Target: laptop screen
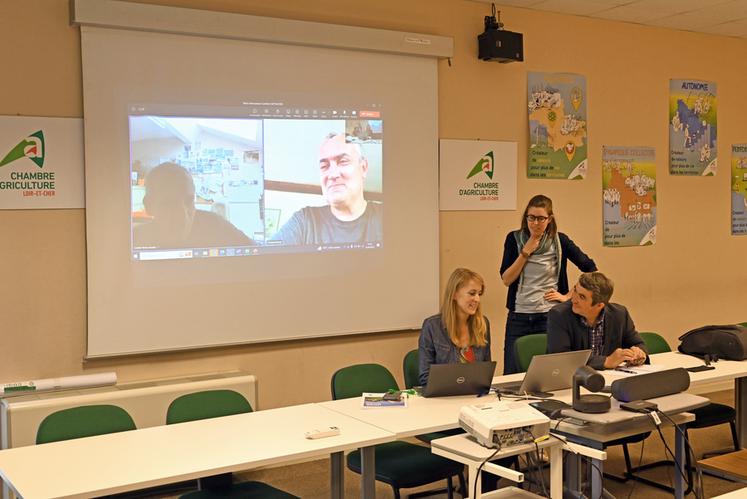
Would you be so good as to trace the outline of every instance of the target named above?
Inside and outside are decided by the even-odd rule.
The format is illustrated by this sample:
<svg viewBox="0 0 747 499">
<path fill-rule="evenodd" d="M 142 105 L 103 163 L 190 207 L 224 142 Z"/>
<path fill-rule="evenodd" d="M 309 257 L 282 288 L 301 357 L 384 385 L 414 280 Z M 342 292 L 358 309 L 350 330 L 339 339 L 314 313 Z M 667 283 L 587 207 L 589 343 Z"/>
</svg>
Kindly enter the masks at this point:
<svg viewBox="0 0 747 499">
<path fill-rule="evenodd" d="M 475 395 L 487 392 L 490 388 L 496 365 L 496 361 L 484 361 L 482 362 L 442 364 L 431 364 L 427 385 L 423 391 L 424 397 L 430 397 L 464 395 Z"/>
</svg>

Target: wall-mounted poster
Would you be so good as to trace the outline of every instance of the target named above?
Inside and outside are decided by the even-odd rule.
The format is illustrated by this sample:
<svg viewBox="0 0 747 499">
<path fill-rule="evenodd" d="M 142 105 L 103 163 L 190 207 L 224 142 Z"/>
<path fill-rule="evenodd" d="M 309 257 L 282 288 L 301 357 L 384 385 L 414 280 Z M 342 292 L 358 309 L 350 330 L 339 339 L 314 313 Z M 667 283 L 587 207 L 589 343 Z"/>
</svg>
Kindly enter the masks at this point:
<svg viewBox="0 0 747 499">
<path fill-rule="evenodd" d="M 731 171 L 731 231 L 732 235 L 743 235 L 747 234 L 747 144 L 732 144 Z"/>
<path fill-rule="evenodd" d="M 440 210 L 515 210 L 517 195 L 517 165 L 518 147 L 516 142 L 441 139 L 440 144 L 440 161 L 439 186 Z"/>
<path fill-rule="evenodd" d="M 529 72 L 528 79 L 529 146 L 527 169 L 527 178 L 564 179 L 585 179 L 587 168 L 587 125 L 586 82 L 584 76 L 570 73 L 549 73 Z"/>
<path fill-rule="evenodd" d="M 604 146 L 602 159 L 603 203 L 604 234 L 602 243 L 606 246 L 637 246 L 650 245 L 656 243 L 656 222 L 657 218 L 655 149 L 651 147 Z"/>
<path fill-rule="evenodd" d="M 77 118 L 56 118 L 34 117 L 0 116 L 0 209 L 46 209 L 81 208 L 85 207 L 84 194 L 83 129 L 82 120 Z"/>
<path fill-rule="evenodd" d="M 669 172 L 673 175 L 695 175 L 710 176 L 715 175 L 717 166 L 717 102 L 716 83 L 703 81 L 671 79 L 670 84 L 669 109 Z"/>
</svg>

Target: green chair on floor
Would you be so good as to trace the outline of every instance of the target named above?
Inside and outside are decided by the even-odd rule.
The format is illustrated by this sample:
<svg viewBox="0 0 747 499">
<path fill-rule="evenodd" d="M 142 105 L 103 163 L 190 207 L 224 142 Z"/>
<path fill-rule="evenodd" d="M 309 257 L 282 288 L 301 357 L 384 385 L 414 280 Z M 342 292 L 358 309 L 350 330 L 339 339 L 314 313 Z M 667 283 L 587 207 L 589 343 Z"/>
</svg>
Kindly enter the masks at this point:
<svg viewBox="0 0 747 499">
<path fill-rule="evenodd" d="M 92 405 L 75 407 L 58 411 L 51 414 L 44 418 L 37 431 L 36 443 L 40 444 L 126 431 L 136 429 L 136 425 L 130 415 L 121 407 L 113 405 Z"/>
<path fill-rule="evenodd" d="M 514 344 L 514 353 L 517 366 L 521 372 L 526 372 L 533 356 L 547 353 L 547 334 L 541 333 L 537 334 L 532 334 L 521 337 L 516 340 Z"/>
<path fill-rule="evenodd" d="M 167 411 L 166 424 L 176 424 L 199 420 L 233 415 L 252 412 L 252 407 L 243 395 L 235 391 L 222 389 L 196 392 L 180 396 L 171 403 Z M 190 492 L 179 496 L 185 499 L 237 499 L 241 498 L 254 499 L 266 498 L 271 499 L 298 499 L 297 497 L 262 482 L 250 481 L 232 484 L 232 474 L 228 473 L 204 478 L 198 481 L 199 490 Z"/>
<path fill-rule="evenodd" d="M 464 491 L 464 485 L 462 475 L 463 465 L 433 454 L 428 447 L 401 441 L 396 441 L 375 446 L 375 461 L 376 479 L 390 485 L 394 492 L 395 499 L 400 499 L 400 489 L 417 487 L 441 480 L 447 479 L 447 492 L 449 499 L 453 499 L 453 489 L 452 476 L 460 476 L 460 484 Z M 392 389 L 398 389 L 398 384 L 389 370 L 378 364 L 360 364 L 343 368 L 334 373 L 331 380 L 331 392 L 333 400 L 358 397 L 364 392 L 380 393 Z M 347 467 L 357 473 L 361 474 L 361 452 L 357 450 L 347 455 Z M 432 495 L 432 491 L 410 495 L 411 498 Z"/>
</svg>

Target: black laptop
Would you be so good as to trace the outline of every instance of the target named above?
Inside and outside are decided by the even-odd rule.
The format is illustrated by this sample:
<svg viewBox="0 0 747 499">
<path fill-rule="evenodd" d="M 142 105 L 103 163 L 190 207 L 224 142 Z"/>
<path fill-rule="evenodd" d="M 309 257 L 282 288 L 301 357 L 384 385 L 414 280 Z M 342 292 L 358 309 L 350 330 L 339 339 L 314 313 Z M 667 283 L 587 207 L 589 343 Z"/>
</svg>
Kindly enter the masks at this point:
<svg viewBox="0 0 747 499">
<path fill-rule="evenodd" d="M 486 393 L 490 388 L 496 365 L 496 361 L 484 361 L 480 362 L 441 364 L 435 364 L 431 365 L 427 384 L 421 394 L 426 397 L 431 397 L 465 395 L 476 395 Z"/>
</svg>

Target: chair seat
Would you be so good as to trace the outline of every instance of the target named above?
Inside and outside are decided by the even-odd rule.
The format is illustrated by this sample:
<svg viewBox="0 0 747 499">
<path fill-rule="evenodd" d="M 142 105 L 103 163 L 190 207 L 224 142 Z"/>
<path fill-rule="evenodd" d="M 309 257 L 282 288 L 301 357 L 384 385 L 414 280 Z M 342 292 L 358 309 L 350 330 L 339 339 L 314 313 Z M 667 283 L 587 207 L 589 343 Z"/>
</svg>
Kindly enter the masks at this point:
<svg viewBox="0 0 747 499">
<path fill-rule="evenodd" d="M 703 407 L 689 411 L 695 415 L 695 420 L 686 424 L 688 429 L 699 428 L 703 428 L 728 423 L 735 420 L 736 416 L 736 410 L 727 405 L 716 403 L 711 403 Z"/>
<path fill-rule="evenodd" d="M 430 448 L 406 442 L 398 441 L 375 446 L 375 457 L 376 479 L 389 484 L 396 488 L 408 488 L 415 487 L 457 475 L 463 471 L 463 465 L 454 461 L 433 454 Z M 347 458 L 347 466 L 356 473 L 361 473 L 361 460 L 360 451 L 352 451 Z"/>
<path fill-rule="evenodd" d="M 650 432 L 643 433 L 622 438 L 608 442 L 604 445 L 607 447 L 615 445 L 632 444 L 638 443 L 646 439 L 650 434 Z"/>
<path fill-rule="evenodd" d="M 211 489 L 190 492 L 179 497 L 181 499 L 237 499 L 241 498 L 246 499 L 299 499 L 298 497 L 282 491 L 262 482 L 251 481 L 250 481 L 235 484 L 227 488 Z"/>
</svg>

